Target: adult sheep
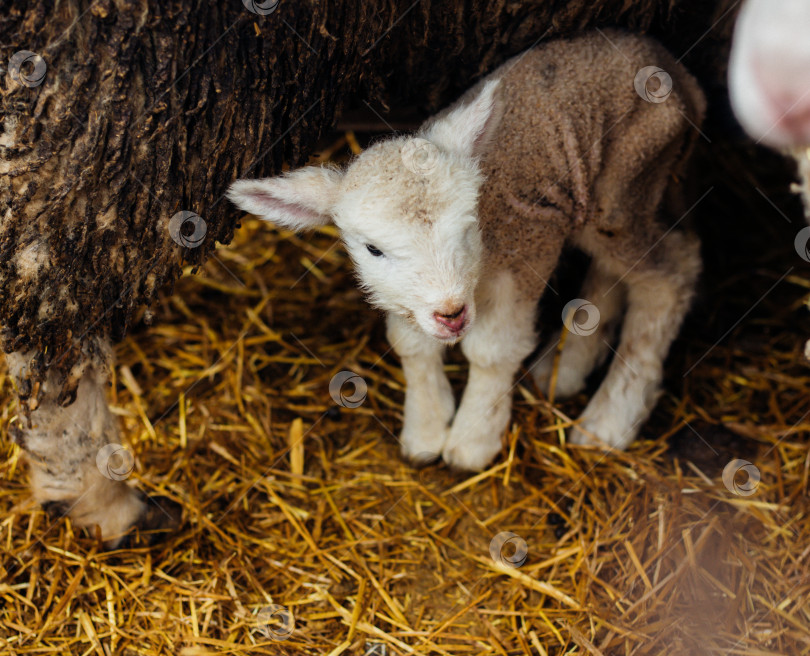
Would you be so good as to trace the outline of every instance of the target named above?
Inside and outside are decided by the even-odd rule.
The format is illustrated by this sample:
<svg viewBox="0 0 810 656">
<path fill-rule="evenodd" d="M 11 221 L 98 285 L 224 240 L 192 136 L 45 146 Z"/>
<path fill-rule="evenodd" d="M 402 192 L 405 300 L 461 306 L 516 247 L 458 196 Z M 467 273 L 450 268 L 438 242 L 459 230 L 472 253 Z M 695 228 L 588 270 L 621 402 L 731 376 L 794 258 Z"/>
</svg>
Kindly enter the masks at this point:
<svg viewBox="0 0 810 656">
<path fill-rule="evenodd" d="M 777 6 L 762 0 L 747 0 L 743 5 L 736 25 L 729 65 L 729 87 L 732 106 L 743 127 L 756 141 L 791 155 L 796 160 L 801 181 L 795 188 L 802 195 L 806 217 L 810 222 L 810 41 L 806 36 L 810 23 L 810 4 L 801 0 L 785 0 Z"/>
<path fill-rule="evenodd" d="M 784 0 L 777 8 L 763 0 L 747 0 L 743 5 L 736 24 L 729 64 L 729 90 L 732 107 L 742 126 L 756 142 L 771 147 L 795 160 L 799 181 L 791 187 L 802 199 L 806 221 L 810 222 L 810 41 L 805 37 L 810 24 L 810 4 L 802 0 Z M 798 232 L 794 242 L 797 252 L 806 260 L 810 241 L 810 228 L 806 227 Z M 804 358 L 810 358 L 810 338 L 804 345 Z"/>
<path fill-rule="evenodd" d="M 0 58 L 7 68 L 0 97 L 0 319 L 2 338 L 20 403 L 20 418 L 10 433 L 29 455 L 35 498 L 61 514 L 70 513 L 77 525 L 98 525 L 109 547 L 116 545 L 133 525 L 152 529 L 178 520 L 176 507 L 156 499 L 154 504 L 118 479 L 100 474 L 96 459 L 108 444 L 119 441 L 116 424 L 104 399 L 113 343 L 124 335 L 137 308 L 154 302 L 158 289 L 173 283 L 185 263 L 200 265 L 216 244 L 229 242 L 240 217 L 222 198 L 235 177 L 277 174 L 283 162 L 299 166 L 342 107 L 366 99 L 379 106 L 416 101 L 433 110 L 510 56 L 541 40 L 592 26 L 617 25 L 639 31 L 651 30 L 712 86 L 726 40 L 705 34 L 736 4 L 730 0 L 703 3 L 696 0 L 532 0 L 527 2 L 375 0 L 361 3 L 289 2 L 142 0 L 15 0 L 5 4 L 0 22 Z"/>
</svg>

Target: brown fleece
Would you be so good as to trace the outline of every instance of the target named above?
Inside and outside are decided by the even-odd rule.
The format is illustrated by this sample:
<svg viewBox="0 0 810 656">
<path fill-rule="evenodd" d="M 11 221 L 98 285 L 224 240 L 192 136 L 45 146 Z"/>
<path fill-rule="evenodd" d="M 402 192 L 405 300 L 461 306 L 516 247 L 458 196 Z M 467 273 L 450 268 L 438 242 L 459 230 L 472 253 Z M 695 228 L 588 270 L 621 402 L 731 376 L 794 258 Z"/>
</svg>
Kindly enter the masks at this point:
<svg viewBox="0 0 810 656">
<path fill-rule="evenodd" d="M 629 267 L 643 256 L 666 228 L 660 221 L 679 220 L 683 208 L 665 205 L 666 191 L 679 175 L 705 113 L 705 99 L 695 80 L 662 46 L 653 40 L 608 29 L 569 39 L 552 41 L 513 59 L 491 76 L 503 79 L 499 91 L 506 108 L 482 167 L 487 180 L 481 192 L 480 217 L 487 256 L 486 270 L 513 269 L 528 290 L 537 288 L 538 276 L 548 279 L 566 238 L 590 252 L 598 247 L 610 250 Z M 659 104 L 644 100 L 634 89 L 634 77 L 645 66 L 657 66 L 670 75 L 674 86 L 668 98 Z M 460 100 L 465 103 L 480 91 L 480 83 Z"/>
</svg>

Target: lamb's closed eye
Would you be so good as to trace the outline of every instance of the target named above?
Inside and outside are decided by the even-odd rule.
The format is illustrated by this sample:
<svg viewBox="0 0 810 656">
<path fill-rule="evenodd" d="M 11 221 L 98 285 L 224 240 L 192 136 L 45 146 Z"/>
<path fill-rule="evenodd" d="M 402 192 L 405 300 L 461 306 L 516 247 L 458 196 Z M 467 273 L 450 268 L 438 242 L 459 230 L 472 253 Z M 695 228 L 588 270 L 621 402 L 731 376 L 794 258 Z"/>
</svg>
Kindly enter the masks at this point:
<svg viewBox="0 0 810 656">
<path fill-rule="evenodd" d="M 367 244 L 366 247 L 370 254 L 374 256 L 375 257 L 379 257 L 384 256 L 384 253 L 373 245 L 371 244 Z"/>
</svg>

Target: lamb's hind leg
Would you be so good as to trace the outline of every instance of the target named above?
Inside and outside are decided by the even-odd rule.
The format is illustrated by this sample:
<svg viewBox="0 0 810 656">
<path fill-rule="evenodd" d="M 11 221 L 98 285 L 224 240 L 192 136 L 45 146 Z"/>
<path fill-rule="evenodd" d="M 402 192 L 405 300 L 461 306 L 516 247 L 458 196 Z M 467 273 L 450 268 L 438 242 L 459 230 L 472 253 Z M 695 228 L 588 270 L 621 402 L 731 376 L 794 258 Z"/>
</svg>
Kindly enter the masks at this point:
<svg viewBox="0 0 810 656">
<path fill-rule="evenodd" d="M 595 262 L 591 262 L 581 292 L 582 300 L 588 301 L 599 313 L 592 331 L 580 332 L 569 332 L 560 356 L 554 392 L 556 398 L 561 399 L 575 395 L 584 389 L 587 377 L 594 369 L 603 363 L 609 352 L 616 325 L 620 319 L 625 299 L 625 285 L 617 284 L 618 278 L 601 267 Z M 556 350 L 552 345 L 531 365 L 531 371 L 537 385 L 545 394 L 549 395 Z M 559 331 L 553 337 L 550 344 L 555 346 L 561 340 Z"/>
<path fill-rule="evenodd" d="M 154 535 L 153 531 L 176 524 L 179 519 L 179 506 L 164 498 L 147 498 L 125 483 L 135 463 L 130 452 L 121 446 L 116 420 L 110 412 L 105 396 L 108 373 L 104 358 L 87 354 L 78 368 L 79 379 L 74 401 L 64 407 L 58 401 L 59 387 L 54 373 L 49 373 L 38 404 L 30 413 L 30 421 L 21 415 L 19 426 L 11 433 L 26 453 L 30 468 L 30 479 L 34 496 L 51 515 L 62 516 L 69 515 L 77 526 L 88 527 L 98 525 L 107 548 L 115 548 L 127 542 L 136 528 L 147 532 L 147 541 Z M 27 366 L 33 354 L 16 352 L 7 356 L 11 374 L 20 390 L 25 387 Z"/>
<path fill-rule="evenodd" d="M 619 260 L 614 254 L 622 249 L 594 251 L 593 256 L 617 275 L 625 270 L 628 306 L 616 355 L 604 380 L 582 414 L 580 424 L 581 430 L 574 429 L 571 443 L 604 445 L 619 449 L 625 449 L 637 435 L 642 423 L 649 417 L 659 393 L 664 360 L 690 305 L 701 266 L 698 239 L 689 234 L 675 231 L 658 240 L 662 243 L 644 257 L 634 262 Z"/>
</svg>

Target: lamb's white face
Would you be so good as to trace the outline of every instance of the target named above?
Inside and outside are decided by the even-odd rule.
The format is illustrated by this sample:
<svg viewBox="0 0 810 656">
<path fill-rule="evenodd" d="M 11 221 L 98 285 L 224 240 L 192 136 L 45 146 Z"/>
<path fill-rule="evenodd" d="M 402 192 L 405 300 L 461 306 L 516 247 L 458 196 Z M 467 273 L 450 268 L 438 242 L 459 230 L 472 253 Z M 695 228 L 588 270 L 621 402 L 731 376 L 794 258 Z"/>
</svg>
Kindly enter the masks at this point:
<svg viewBox="0 0 810 656">
<path fill-rule="evenodd" d="M 332 217 L 355 264 L 361 285 L 374 305 L 413 321 L 426 333 L 440 340 L 454 342 L 463 336 L 475 317 L 474 294 L 480 271 L 482 247 L 477 218 L 477 203 L 480 175 L 472 162 L 440 151 L 425 140 L 406 138 L 380 143 L 363 153 L 346 171 Z M 412 159 L 415 149 L 421 160 L 415 164 Z"/>
<path fill-rule="evenodd" d="M 425 125 L 417 137 L 401 137 L 378 143 L 359 156 L 344 172 L 328 167 L 307 167 L 277 178 L 236 181 L 229 191 L 229 198 L 242 209 L 290 229 L 312 228 L 332 221 L 338 226 L 345 244 L 355 264 L 360 283 L 374 305 L 412 321 L 426 333 L 441 341 L 456 342 L 469 328 L 475 317 L 474 295 L 481 267 L 482 245 L 477 219 L 478 192 L 482 181 L 477 161 L 500 120 L 501 109 L 495 95 L 498 81 L 485 83 L 476 98 Z"/>
</svg>

